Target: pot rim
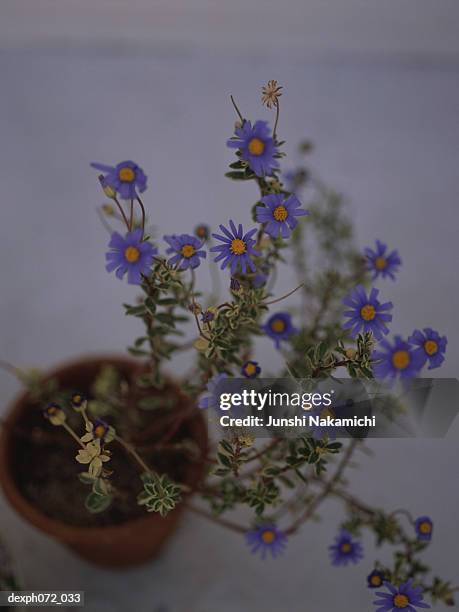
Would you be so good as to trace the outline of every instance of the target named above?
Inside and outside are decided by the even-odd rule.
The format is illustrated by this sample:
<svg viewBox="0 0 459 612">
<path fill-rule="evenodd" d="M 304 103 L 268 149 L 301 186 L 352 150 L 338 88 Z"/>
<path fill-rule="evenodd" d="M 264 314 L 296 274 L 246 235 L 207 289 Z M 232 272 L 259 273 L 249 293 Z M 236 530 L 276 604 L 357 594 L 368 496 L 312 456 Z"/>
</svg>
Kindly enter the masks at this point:
<svg viewBox="0 0 459 612">
<path fill-rule="evenodd" d="M 48 517 L 25 498 L 17 486 L 10 468 L 10 452 L 13 439 L 10 429 L 18 420 L 28 399 L 28 392 L 24 391 L 17 396 L 8 407 L 4 421 L 0 429 L 0 486 L 11 505 L 23 519 L 27 519 L 34 526 L 59 539 L 68 540 L 80 536 L 103 532 L 104 535 L 113 536 L 127 530 L 129 531 L 148 523 L 153 519 L 159 520 L 160 516 L 155 513 L 149 513 L 144 516 L 131 519 L 119 524 L 83 527 L 71 525 L 57 519 Z M 104 362 L 115 364 L 122 364 L 131 369 L 138 367 L 143 362 L 123 355 L 100 353 L 95 353 L 66 360 L 60 365 L 49 370 L 45 376 L 45 380 L 52 378 L 70 368 L 77 368 L 79 364 L 87 366 L 92 363 L 95 365 Z M 177 513 L 183 511 L 183 501 L 162 521 L 174 518 Z M 186 493 L 184 497 L 191 495 Z"/>
</svg>

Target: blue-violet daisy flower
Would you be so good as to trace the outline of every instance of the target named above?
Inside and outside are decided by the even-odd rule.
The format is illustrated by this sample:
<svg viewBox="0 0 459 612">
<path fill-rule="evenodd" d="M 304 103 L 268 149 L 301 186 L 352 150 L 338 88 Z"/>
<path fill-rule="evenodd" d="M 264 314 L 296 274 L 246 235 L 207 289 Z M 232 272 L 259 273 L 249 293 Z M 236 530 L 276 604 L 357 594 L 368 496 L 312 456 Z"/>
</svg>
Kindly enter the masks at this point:
<svg viewBox="0 0 459 612">
<path fill-rule="evenodd" d="M 218 409 L 219 405 L 219 398 L 217 394 L 217 389 L 220 383 L 229 377 L 226 373 L 218 373 L 209 379 L 207 383 L 207 392 L 202 395 L 198 402 L 198 407 L 202 409 L 206 409 L 211 408 Z"/>
<path fill-rule="evenodd" d="M 287 339 L 293 334 L 297 333 L 298 330 L 293 326 L 290 313 L 284 312 L 279 312 L 270 316 L 266 323 L 262 327 L 263 331 L 275 342 L 276 348 L 280 349 L 280 342 Z"/>
<path fill-rule="evenodd" d="M 382 572 L 377 570 L 373 570 L 367 577 L 368 588 L 375 589 L 373 588 L 378 588 L 382 586 L 385 580 L 385 576 Z"/>
<path fill-rule="evenodd" d="M 263 121 L 256 121 L 253 127 L 250 121 L 244 120 L 242 126 L 236 127 L 235 132 L 236 136 L 226 142 L 228 147 L 238 149 L 243 160 L 247 162 L 250 168 L 256 175 L 260 177 L 272 174 L 274 169 L 278 168 L 279 164 L 275 156 L 278 151 L 267 122 Z"/>
<path fill-rule="evenodd" d="M 266 224 L 264 229 L 266 233 L 275 238 L 282 236 L 282 238 L 288 238 L 298 222 L 296 217 L 309 214 L 307 210 L 300 208 L 301 204 L 296 196 L 292 194 L 286 198 L 281 194 L 270 194 L 260 199 L 264 206 L 256 206 L 256 218 L 258 222 Z"/>
<path fill-rule="evenodd" d="M 211 323 L 215 318 L 216 309 L 214 308 L 210 308 L 208 309 L 207 309 L 201 313 L 201 321 L 204 323 Z"/>
<path fill-rule="evenodd" d="M 253 273 L 257 269 L 249 255 L 260 256 L 261 254 L 253 248 L 256 242 L 252 237 L 258 230 L 255 228 L 244 234 L 243 227 L 240 223 L 237 228 L 231 219 L 229 223 L 231 231 L 220 224 L 220 229 L 224 235 L 212 234 L 214 238 L 224 243 L 211 248 L 210 252 L 217 252 L 218 254 L 214 261 L 219 263 L 222 259 L 221 270 L 230 265 L 231 274 L 235 274 L 237 270 L 238 266 L 240 266 L 242 273 L 246 273 L 248 266 Z"/>
<path fill-rule="evenodd" d="M 58 426 L 62 425 L 66 420 L 66 415 L 60 405 L 55 403 L 51 403 L 43 410 L 43 414 L 45 418 L 46 418 L 50 421 L 52 425 Z"/>
<path fill-rule="evenodd" d="M 257 377 L 261 372 L 261 368 L 256 361 L 249 360 L 244 363 L 241 368 L 241 374 L 245 377 L 249 379 L 253 379 Z"/>
<path fill-rule="evenodd" d="M 430 541 L 432 537 L 433 527 L 433 523 L 429 516 L 422 516 L 417 518 L 415 522 L 415 529 L 418 539 L 424 541 Z"/>
<path fill-rule="evenodd" d="M 166 252 L 168 254 L 175 254 L 167 261 L 171 265 L 178 265 L 179 270 L 185 270 L 191 267 L 193 269 L 200 265 L 200 258 L 206 258 L 206 252 L 201 249 L 203 243 L 194 236 L 187 234 L 182 234 L 180 235 L 169 235 L 163 236 L 164 240 L 170 245 Z"/>
<path fill-rule="evenodd" d="M 400 336 L 396 335 L 392 345 L 386 340 L 382 340 L 377 350 L 373 351 L 372 358 L 373 361 L 380 361 L 373 365 L 373 371 L 376 378 L 382 379 L 387 377 L 394 378 L 398 375 L 402 378 L 410 378 L 415 376 L 423 366 L 422 358 L 412 346 L 407 342 L 403 340 Z"/>
<path fill-rule="evenodd" d="M 376 596 L 381 598 L 373 602 L 378 608 L 376 612 L 396 612 L 399 610 L 404 610 L 407 612 L 416 612 L 416 608 L 430 608 L 429 605 L 423 602 L 423 591 L 422 587 L 412 587 L 412 579 L 407 582 L 402 584 L 398 588 L 390 583 L 386 582 L 384 586 L 389 590 L 389 593 L 383 592 L 376 592 Z"/>
<path fill-rule="evenodd" d="M 265 559 L 268 552 L 274 558 L 283 552 L 287 542 L 287 536 L 273 524 L 260 524 L 253 529 L 247 532 L 245 536 L 247 544 L 251 549 L 251 552 L 255 554 L 260 554 L 262 559 Z"/>
<path fill-rule="evenodd" d="M 376 339 L 381 339 L 383 334 L 390 332 L 385 323 L 392 321 L 392 315 L 387 312 L 393 308 L 392 302 L 386 302 L 382 304 L 377 300 L 379 290 L 375 288 L 371 289 L 368 297 L 362 285 L 359 285 L 350 292 L 350 294 L 343 299 L 343 303 L 352 309 L 344 312 L 344 316 L 349 317 L 348 321 L 344 323 L 344 328 L 350 329 L 352 337 L 356 337 L 361 330 L 364 332 L 372 331 Z"/>
<path fill-rule="evenodd" d="M 344 529 L 335 539 L 335 544 L 329 546 L 329 550 L 333 566 L 339 566 L 346 565 L 349 563 L 358 563 L 363 557 L 363 549 L 361 543 L 352 539 L 352 535 Z"/>
<path fill-rule="evenodd" d="M 130 160 L 122 162 L 115 166 L 110 166 L 98 163 L 91 163 L 92 167 L 104 173 L 103 183 L 118 192 L 121 198 L 128 200 L 138 198 L 137 190 L 141 193 L 145 191 L 147 187 L 147 177 L 141 168 L 137 164 Z"/>
<path fill-rule="evenodd" d="M 440 336 L 439 333 L 430 328 L 424 328 L 423 332 L 416 329 L 408 339 L 408 341 L 417 347 L 416 351 L 422 359 L 422 366 L 429 360 L 429 370 L 439 367 L 445 359 L 444 354 L 446 350 L 447 342 L 446 336 Z"/>
<path fill-rule="evenodd" d="M 383 279 L 388 275 L 392 280 L 396 280 L 394 274 L 398 271 L 398 266 L 402 263 L 397 251 L 395 250 L 387 254 L 387 245 L 376 239 L 376 249 L 366 248 L 365 253 L 368 268 L 373 274 L 372 279 L 374 280 L 381 275 Z"/>
<path fill-rule="evenodd" d="M 106 270 L 109 272 L 116 270 L 116 275 L 120 280 L 127 272 L 129 284 L 141 284 L 142 279 L 141 275 L 148 275 L 154 256 L 158 251 L 149 241 L 142 241 L 142 229 L 137 229 L 131 232 L 128 232 L 124 238 L 118 233 L 114 232 L 108 245 L 111 250 L 106 253 Z"/>
<path fill-rule="evenodd" d="M 85 394 L 79 391 L 74 391 L 71 396 L 70 400 L 73 409 L 78 412 L 82 412 L 86 409 L 87 403 L 87 398 Z"/>
<path fill-rule="evenodd" d="M 242 293 L 242 286 L 239 280 L 233 277 L 231 277 L 230 284 L 230 290 L 235 293 L 237 294 Z"/>
</svg>

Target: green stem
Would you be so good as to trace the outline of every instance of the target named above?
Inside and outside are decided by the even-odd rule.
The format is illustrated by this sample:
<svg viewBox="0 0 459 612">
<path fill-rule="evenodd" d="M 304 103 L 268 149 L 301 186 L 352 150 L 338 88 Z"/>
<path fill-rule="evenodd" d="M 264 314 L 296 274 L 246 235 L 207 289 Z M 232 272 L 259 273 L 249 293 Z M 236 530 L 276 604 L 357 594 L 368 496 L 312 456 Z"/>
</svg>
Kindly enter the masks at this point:
<svg viewBox="0 0 459 612">
<path fill-rule="evenodd" d="M 122 438 L 120 436 L 116 435 L 114 439 L 134 458 L 144 471 L 150 474 L 155 474 L 144 461 L 137 452 L 133 446 Z"/>
</svg>

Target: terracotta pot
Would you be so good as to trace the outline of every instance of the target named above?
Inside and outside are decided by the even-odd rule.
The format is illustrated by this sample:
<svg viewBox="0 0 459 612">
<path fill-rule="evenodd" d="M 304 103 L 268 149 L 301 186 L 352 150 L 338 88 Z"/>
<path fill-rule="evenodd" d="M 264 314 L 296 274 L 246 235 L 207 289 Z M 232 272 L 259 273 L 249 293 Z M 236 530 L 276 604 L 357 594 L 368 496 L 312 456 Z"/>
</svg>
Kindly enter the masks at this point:
<svg viewBox="0 0 459 612">
<path fill-rule="evenodd" d="M 167 539 L 175 530 L 184 507 L 180 505 L 166 517 L 162 518 L 156 513 L 146 513 L 143 517 L 134 519 L 125 523 L 100 527 L 76 527 L 49 517 L 43 513 L 24 497 L 15 482 L 12 458 L 17 439 L 14 433 L 15 427 L 31 404 L 29 396 L 26 392 L 14 401 L 7 414 L 4 425 L 0 433 L 0 483 L 6 497 L 14 509 L 28 522 L 72 549 L 82 557 L 95 564 L 107 567 L 126 567 L 140 564 L 156 556 Z M 139 369 L 139 364 L 133 360 L 120 357 L 102 356 L 73 361 L 49 373 L 46 378 L 56 378 L 62 388 L 88 388 L 102 365 L 112 364 L 129 378 Z M 187 422 L 191 436 L 205 454 L 207 447 L 207 427 L 201 413 L 198 412 Z M 203 464 L 199 462 L 190 462 L 186 467 L 185 483 L 192 488 L 197 484 L 203 474 Z"/>
</svg>

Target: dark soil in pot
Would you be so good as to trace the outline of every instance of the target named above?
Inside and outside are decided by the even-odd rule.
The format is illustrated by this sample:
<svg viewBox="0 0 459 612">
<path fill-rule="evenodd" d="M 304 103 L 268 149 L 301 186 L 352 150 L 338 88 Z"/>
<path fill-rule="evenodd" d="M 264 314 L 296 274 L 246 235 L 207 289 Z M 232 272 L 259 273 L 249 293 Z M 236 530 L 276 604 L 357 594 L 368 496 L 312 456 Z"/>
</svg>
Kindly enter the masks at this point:
<svg viewBox="0 0 459 612">
<path fill-rule="evenodd" d="M 141 468 L 130 454 L 116 441 L 110 442 L 111 459 L 108 465 L 113 472 L 111 479 L 120 494 L 109 509 L 99 514 L 90 514 L 83 503 L 91 488 L 78 480 L 78 473 L 87 469 L 75 460 L 79 446 L 62 427 L 51 425 L 43 416 L 43 402 L 32 401 L 30 395 L 24 393 L 11 407 L 0 435 L 0 482 L 8 499 L 18 513 L 38 528 L 66 544 L 91 561 L 106 566 L 126 566 L 140 563 L 154 556 L 175 527 L 183 507 L 181 503 L 165 519 L 138 506 L 136 499 L 142 489 Z M 89 395 L 95 379 L 102 368 L 110 365 L 120 372 L 124 389 L 123 411 L 116 418 L 117 433 L 134 446 L 146 463 L 160 474 L 165 473 L 174 481 L 185 484 L 193 490 L 198 486 L 204 470 L 204 458 L 207 452 L 207 428 L 202 415 L 170 380 L 161 390 L 138 388 L 133 382 L 142 372 L 142 366 L 133 360 L 113 357 L 95 357 L 72 362 L 50 373 L 49 378 L 57 381 L 60 392 L 70 395 L 76 389 Z M 85 432 L 80 415 L 66 408 L 67 420 L 81 436 Z M 149 410 L 138 409 L 139 402 L 154 395 L 158 409 Z M 113 418 L 104 415 L 105 420 L 115 426 Z"/>
</svg>

